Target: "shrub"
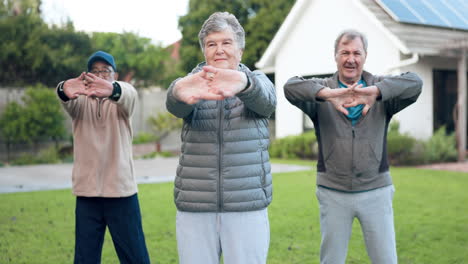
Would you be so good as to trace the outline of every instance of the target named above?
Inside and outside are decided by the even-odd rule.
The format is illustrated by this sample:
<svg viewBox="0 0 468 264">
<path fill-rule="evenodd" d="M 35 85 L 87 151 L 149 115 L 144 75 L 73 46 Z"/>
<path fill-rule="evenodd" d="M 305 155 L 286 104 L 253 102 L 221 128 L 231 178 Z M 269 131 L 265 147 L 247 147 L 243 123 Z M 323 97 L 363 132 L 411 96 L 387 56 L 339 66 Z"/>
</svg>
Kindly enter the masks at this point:
<svg viewBox="0 0 468 264">
<path fill-rule="evenodd" d="M 424 143 L 424 160 L 426 163 L 441 162 L 448 162 L 457 160 L 457 154 L 455 134 L 453 133 L 447 135 L 445 126 L 442 126 L 437 130 L 429 140 Z"/>
<path fill-rule="evenodd" d="M 390 165 L 404 165 L 419 164 L 423 162 L 423 158 L 417 149 L 421 149 L 421 144 L 414 138 L 407 134 L 400 134 L 399 129 L 399 124 L 396 120 L 390 124 L 389 129 L 387 136 L 387 152 Z"/>
<path fill-rule="evenodd" d="M 25 94 L 22 98 L 25 104 L 24 113 L 26 115 L 27 121 L 26 127 L 28 135 L 28 141 L 35 144 L 41 141 L 46 141 L 52 139 L 56 141 L 65 138 L 66 134 L 65 123 L 64 125 L 65 117 L 61 109 L 61 106 L 56 97 L 55 90 L 38 85 L 37 86 L 26 89 Z"/>
<path fill-rule="evenodd" d="M 42 150 L 36 155 L 28 153 L 23 155 L 16 159 L 11 162 L 12 165 L 18 165 L 39 164 L 45 164 L 58 163 L 61 161 L 59 157 L 59 154 L 57 150 L 54 146 Z"/>
<path fill-rule="evenodd" d="M 399 133 L 399 124 L 396 120 L 390 124 L 387 136 L 387 152 L 390 165 L 418 165 L 428 163 L 456 161 L 457 157 L 456 141 L 453 133 L 447 136 L 445 127 L 442 127 L 436 131 L 430 139 L 426 141 L 418 140 L 406 133 Z M 283 138 L 274 140 L 270 147 L 270 157 L 277 158 L 291 159 L 295 158 L 310 159 L 316 159 L 318 156 L 318 145 L 314 131 L 310 131 L 297 136 L 290 136 Z"/>
<path fill-rule="evenodd" d="M 423 141 L 418 140 L 406 134 L 401 134 L 398 132 L 399 126 L 398 122 L 391 122 L 387 138 L 387 148 L 389 159 L 391 165 L 415 165 L 442 162 L 456 161 L 457 155 L 455 135 L 453 134 L 447 135 L 445 127 L 442 127 L 437 130 L 429 140 Z"/>
<path fill-rule="evenodd" d="M 173 157 L 176 155 L 173 153 L 168 151 L 164 151 L 158 152 L 155 151 L 150 153 L 141 156 L 140 158 L 143 159 L 152 159 L 158 156 L 165 157 Z"/>
<path fill-rule="evenodd" d="M 156 136 L 150 133 L 144 132 L 140 132 L 138 135 L 133 138 L 133 144 L 142 144 L 146 143 L 155 142 L 156 140 Z"/>
<path fill-rule="evenodd" d="M 74 159 L 73 146 L 72 144 L 68 144 L 60 146 L 59 147 L 57 151 L 60 159 L 63 163 L 73 163 Z"/>
<path fill-rule="evenodd" d="M 290 136 L 283 138 L 274 140 L 271 145 L 269 150 L 271 158 L 280 158 L 291 159 L 295 158 L 310 159 L 316 159 L 318 154 L 318 149 L 316 137 L 314 130 L 295 136 Z"/>
<path fill-rule="evenodd" d="M 183 120 L 175 116 L 168 112 L 161 112 L 154 116 L 150 116 L 147 121 L 151 127 L 152 131 L 155 133 L 154 136 L 157 141 L 160 142 L 174 130 L 182 128 L 183 124 Z"/>
<path fill-rule="evenodd" d="M 14 101 L 7 104 L 4 112 L 0 118 L 0 136 L 7 146 L 7 158 L 10 159 L 10 151 L 14 144 L 21 143 L 28 143 L 34 145 L 37 150 L 39 142 L 54 140 L 58 146 L 58 140 L 62 139 L 66 136 L 66 131 L 64 122 L 65 118 L 62 112 L 60 103 L 56 98 L 55 89 L 49 89 L 38 84 L 37 86 L 28 88 L 22 98 L 24 104 L 20 104 Z"/>
</svg>

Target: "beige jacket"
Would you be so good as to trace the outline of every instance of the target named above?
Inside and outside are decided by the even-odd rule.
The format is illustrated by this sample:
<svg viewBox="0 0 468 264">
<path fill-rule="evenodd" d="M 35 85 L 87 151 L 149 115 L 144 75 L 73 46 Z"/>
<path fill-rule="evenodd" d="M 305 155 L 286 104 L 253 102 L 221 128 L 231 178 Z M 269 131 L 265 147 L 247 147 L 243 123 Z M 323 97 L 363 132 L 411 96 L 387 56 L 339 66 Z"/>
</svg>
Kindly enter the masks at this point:
<svg viewBox="0 0 468 264">
<path fill-rule="evenodd" d="M 127 197 L 135 194 L 137 190 L 132 153 L 132 136 L 131 117 L 134 111 L 137 99 L 137 92 L 133 86 L 124 82 L 118 82 L 121 88 L 121 96 L 117 101 L 80 96 L 76 99 L 65 101 L 61 100 L 63 106 L 72 119 L 74 142 L 74 164 L 72 176 L 73 192 L 76 196 L 97 197 Z M 60 82 L 58 88 L 62 86 Z"/>
</svg>

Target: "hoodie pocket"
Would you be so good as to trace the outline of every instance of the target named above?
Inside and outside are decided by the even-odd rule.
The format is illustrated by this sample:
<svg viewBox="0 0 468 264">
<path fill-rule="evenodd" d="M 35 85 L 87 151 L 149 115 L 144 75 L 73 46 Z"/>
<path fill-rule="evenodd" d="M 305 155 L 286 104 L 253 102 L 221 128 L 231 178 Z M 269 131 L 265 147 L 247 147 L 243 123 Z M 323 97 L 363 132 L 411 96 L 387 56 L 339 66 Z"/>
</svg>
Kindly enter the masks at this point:
<svg viewBox="0 0 468 264">
<path fill-rule="evenodd" d="M 360 140 L 356 142 L 354 150 L 355 172 L 360 173 L 368 171 L 377 171 L 380 165 L 382 154 L 382 147 L 379 147 L 378 144 L 372 145 L 369 141 L 365 140 Z"/>
<path fill-rule="evenodd" d="M 324 147 L 324 157 L 326 169 L 326 172 L 340 176 L 349 176 L 352 171 L 352 140 L 346 139 L 338 139 L 333 142 L 329 148 Z"/>
</svg>

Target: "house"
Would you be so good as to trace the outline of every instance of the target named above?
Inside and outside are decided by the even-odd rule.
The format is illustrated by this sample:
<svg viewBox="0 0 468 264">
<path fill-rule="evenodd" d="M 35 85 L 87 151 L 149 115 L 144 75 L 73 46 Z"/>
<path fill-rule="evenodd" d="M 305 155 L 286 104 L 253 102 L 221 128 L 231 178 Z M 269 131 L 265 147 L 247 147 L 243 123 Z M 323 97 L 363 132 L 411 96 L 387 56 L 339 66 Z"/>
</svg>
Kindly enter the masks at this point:
<svg viewBox="0 0 468 264">
<path fill-rule="evenodd" d="M 369 41 L 368 54 L 364 69 L 374 74 L 396 74 L 409 71 L 417 72 L 424 81 L 422 93 L 417 102 L 393 117 L 400 122 L 400 130 L 420 139 L 428 139 L 438 127 L 445 125 L 450 132 L 459 127 L 462 150 L 466 150 L 467 121 L 466 114 L 466 51 L 468 47 L 468 0 L 428 0 L 297 0 L 287 17 L 263 55 L 255 66 L 266 73 L 274 73 L 278 99 L 275 124 L 276 137 L 279 138 L 300 133 L 312 126 L 311 121 L 298 109 L 285 99 L 283 89 L 285 82 L 291 77 L 297 75 L 308 77 L 332 75 L 336 70 L 334 58 L 334 42 L 337 35 L 343 30 L 352 28 L 365 33 Z M 452 12 L 450 19 L 456 19 L 456 24 L 444 17 L 444 13 Z M 455 111 L 455 105 L 459 97 L 461 108 Z M 454 118 L 454 112 L 461 113 Z"/>
</svg>

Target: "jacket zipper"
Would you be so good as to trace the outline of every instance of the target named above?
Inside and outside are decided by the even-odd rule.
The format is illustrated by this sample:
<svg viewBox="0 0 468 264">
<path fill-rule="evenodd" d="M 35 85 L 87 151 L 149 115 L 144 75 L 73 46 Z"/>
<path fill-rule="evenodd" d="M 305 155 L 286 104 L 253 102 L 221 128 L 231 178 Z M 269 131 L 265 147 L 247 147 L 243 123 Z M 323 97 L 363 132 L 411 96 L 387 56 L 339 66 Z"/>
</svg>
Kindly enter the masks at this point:
<svg viewBox="0 0 468 264">
<path fill-rule="evenodd" d="M 222 157 L 223 149 L 223 126 L 222 128 L 223 123 L 224 115 L 223 117 L 224 100 L 220 100 L 222 101 L 219 101 L 219 117 L 218 138 L 219 145 L 218 164 L 218 211 L 221 212 L 223 207 L 223 203 L 222 201 L 223 197 L 222 192 L 222 161 L 223 155 Z"/>
</svg>

